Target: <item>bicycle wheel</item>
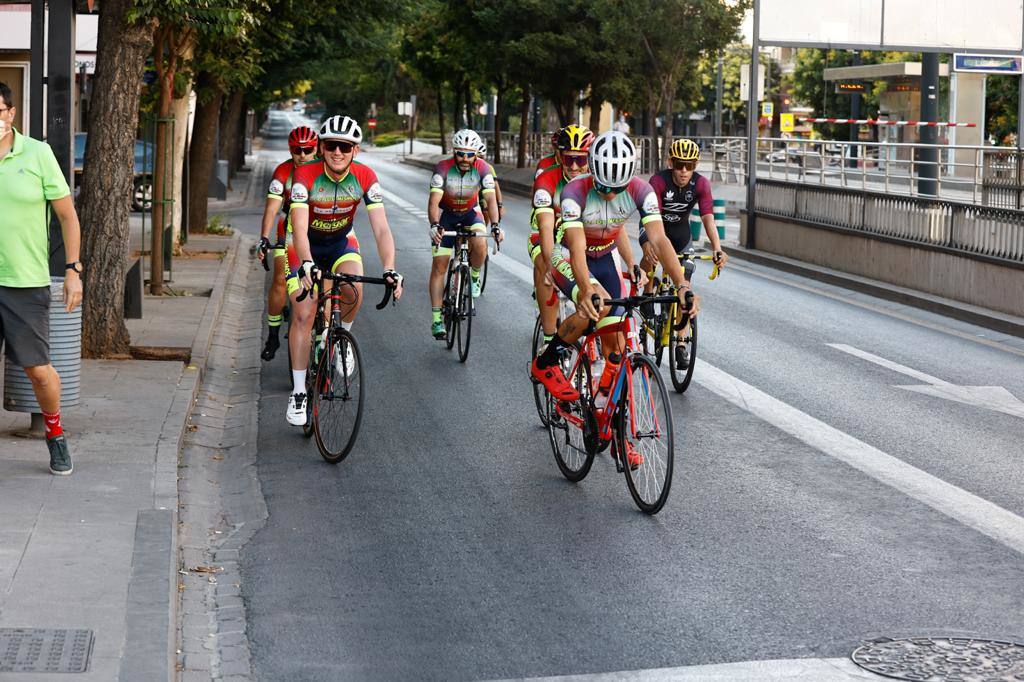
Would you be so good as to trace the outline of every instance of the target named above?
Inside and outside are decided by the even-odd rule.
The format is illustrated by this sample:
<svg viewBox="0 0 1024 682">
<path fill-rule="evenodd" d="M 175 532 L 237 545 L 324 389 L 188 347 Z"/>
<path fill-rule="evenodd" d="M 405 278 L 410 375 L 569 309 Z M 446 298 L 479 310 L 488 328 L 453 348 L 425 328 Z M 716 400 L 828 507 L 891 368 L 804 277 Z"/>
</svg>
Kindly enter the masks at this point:
<svg viewBox="0 0 1024 682">
<path fill-rule="evenodd" d="M 456 302 L 458 323 L 457 330 L 459 359 L 464 364 L 468 358 L 471 336 L 471 330 L 473 310 L 473 302 L 470 269 L 468 265 L 464 265 L 459 268 L 458 275 L 460 282 L 458 289 L 458 298 Z"/>
<path fill-rule="evenodd" d="M 322 457 L 329 463 L 336 464 L 345 458 L 354 444 L 359 430 L 363 407 L 362 365 L 360 352 L 353 335 L 341 328 L 332 328 L 327 348 L 321 355 L 316 375 L 317 389 L 312 399 L 316 441 Z"/>
<path fill-rule="evenodd" d="M 528 369 L 533 390 L 533 394 L 538 415 L 543 426 L 547 427 L 548 421 L 548 402 L 547 398 L 548 394 L 543 385 L 534 378 L 531 371 Z M 543 328 L 540 317 L 538 314 L 534 329 L 531 348 L 530 365 L 527 367 L 532 367 L 532 363 L 537 356 L 543 343 Z"/>
<path fill-rule="evenodd" d="M 579 482 L 589 473 L 597 450 L 598 430 L 592 402 L 590 360 L 584 353 L 574 373 L 572 368 L 581 349 L 575 346 L 563 359 L 563 370 L 574 374 L 571 379 L 573 385 L 580 393 L 580 398 L 573 402 L 557 401 L 545 391 L 548 405 L 548 424 L 549 438 L 557 465 L 563 476 L 570 481 Z"/>
<path fill-rule="evenodd" d="M 679 394 L 685 392 L 689 385 L 694 371 L 697 349 L 697 318 L 692 318 L 684 336 L 680 340 L 680 333 L 674 329 L 674 324 L 670 334 L 669 363 L 671 380 L 675 389 Z M 680 366 L 678 360 L 680 354 L 687 360 L 686 368 Z"/>
<path fill-rule="evenodd" d="M 640 347 L 644 353 L 652 357 L 660 367 L 663 353 L 663 347 L 661 343 L 661 329 L 662 313 L 657 313 L 650 317 L 644 315 L 642 311 L 637 310 L 636 313 L 637 319 L 636 319 L 639 336 Z"/>
<path fill-rule="evenodd" d="M 486 286 L 488 270 L 489 258 L 489 252 L 485 258 L 480 277 L 480 285 L 481 294 L 483 293 Z"/>
<path fill-rule="evenodd" d="M 455 303 L 458 289 L 458 282 L 455 274 L 455 262 L 450 259 L 448 268 L 442 302 L 442 312 L 446 335 L 445 343 L 448 350 L 452 349 L 455 343 L 455 335 L 457 330 L 458 322 Z"/>
<path fill-rule="evenodd" d="M 671 409 L 666 388 L 659 372 L 652 359 L 640 353 L 630 354 L 629 378 L 618 407 L 621 416 L 616 423 L 617 452 L 626 460 L 623 467 L 629 491 L 640 511 L 653 515 L 662 509 L 668 496 L 672 480 L 674 457 L 673 426 Z"/>
</svg>

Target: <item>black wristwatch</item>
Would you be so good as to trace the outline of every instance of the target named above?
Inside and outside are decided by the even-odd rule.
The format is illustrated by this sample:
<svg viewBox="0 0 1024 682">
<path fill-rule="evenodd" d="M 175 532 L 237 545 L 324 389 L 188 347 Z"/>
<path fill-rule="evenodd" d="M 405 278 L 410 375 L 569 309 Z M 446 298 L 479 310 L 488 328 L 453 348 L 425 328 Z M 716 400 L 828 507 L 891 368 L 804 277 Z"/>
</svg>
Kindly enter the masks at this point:
<svg viewBox="0 0 1024 682">
<path fill-rule="evenodd" d="M 65 270 L 73 270 L 78 274 L 82 274 L 83 270 L 83 266 L 81 261 L 73 261 L 75 262 L 66 263 Z"/>
</svg>

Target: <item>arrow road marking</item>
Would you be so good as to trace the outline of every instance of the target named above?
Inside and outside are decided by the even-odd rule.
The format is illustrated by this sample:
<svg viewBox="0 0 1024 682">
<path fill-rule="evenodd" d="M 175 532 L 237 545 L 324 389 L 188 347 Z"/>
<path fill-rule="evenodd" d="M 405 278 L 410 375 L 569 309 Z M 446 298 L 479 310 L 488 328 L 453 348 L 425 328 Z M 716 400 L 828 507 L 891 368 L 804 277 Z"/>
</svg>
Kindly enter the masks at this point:
<svg viewBox="0 0 1024 682">
<path fill-rule="evenodd" d="M 901 389 L 954 401 L 999 412 L 1024 419 L 1024 403 L 1002 386 L 961 386 L 950 383 L 881 357 L 845 344 L 825 344 L 831 347 L 894 371 L 922 381 L 926 385 L 896 385 Z"/>
</svg>

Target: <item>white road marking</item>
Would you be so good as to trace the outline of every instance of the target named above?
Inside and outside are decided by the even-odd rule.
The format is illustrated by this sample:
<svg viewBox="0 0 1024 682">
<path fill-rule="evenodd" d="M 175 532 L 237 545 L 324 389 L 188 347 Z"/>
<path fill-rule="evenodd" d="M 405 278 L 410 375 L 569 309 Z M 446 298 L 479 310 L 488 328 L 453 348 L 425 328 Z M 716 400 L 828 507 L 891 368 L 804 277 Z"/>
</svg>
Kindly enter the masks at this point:
<svg viewBox="0 0 1024 682">
<path fill-rule="evenodd" d="M 812 447 L 911 497 L 1024 555 L 1024 518 L 922 470 L 912 466 L 817 419 L 777 399 L 698 358 L 694 379 L 698 384 Z M 494 264 L 532 286 L 532 269 L 506 258 L 495 259 Z M 917 376 L 938 380 L 905 367 Z"/>
<path fill-rule="evenodd" d="M 1024 403 L 1002 386 L 962 386 L 953 384 L 873 354 L 845 344 L 825 344 L 831 347 L 894 371 L 909 376 L 925 383 L 927 385 L 898 385 L 897 388 L 931 396 L 938 397 L 1019 417 L 1024 419 Z"/>
<path fill-rule="evenodd" d="M 806 658 L 756 661 L 638 670 L 521 679 L 528 679 L 532 682 L 752 682 L 770 681 L 803 682 L 842 682 L 854 680 L 880 680 L 887 679 L 864 670 L 847 658 Z"/>
</svg>

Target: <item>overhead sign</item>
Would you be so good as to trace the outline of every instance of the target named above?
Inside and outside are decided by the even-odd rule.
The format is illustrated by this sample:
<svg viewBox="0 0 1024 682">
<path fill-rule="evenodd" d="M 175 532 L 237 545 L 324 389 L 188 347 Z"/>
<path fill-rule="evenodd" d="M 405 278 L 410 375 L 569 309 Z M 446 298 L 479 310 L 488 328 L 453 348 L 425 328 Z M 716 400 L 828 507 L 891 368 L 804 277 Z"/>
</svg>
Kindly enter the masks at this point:
<svg viewBox="0 0 1024 682">
<path fill-rule="evenodd" d="M 866 84 L 862 82 L 845 82 L 837 81 L 835 87 L 835 92 L 838 94 L 859 94 L 865 92 L 867 88 Z"/>
<path fill-rule="evenodd" d="M 1012 56 L 956 53 L 954 57 L 953 70 L 957 72 L 968 72 L 992 74 L 1024 74 L 1024 58 L 1017 56 Z"/>
<path fill-rule="evenodd" d="M 793 132 L 795 128 L 794 113 L 780 113 L 780 132 Z"/>
<path fill-rule="evenodd" d="M 968 4 L 961 0 L 847 0 L 843 2 L 822 2 L 818 0 L 759 0 L 758 36 L 761 44 L 790 47 L 817 47 L 837 49 L 895 50 L 939 52 L 1021 53 L 1024 48 L 1024 26 L 1021 0 L 972 0 Z"/>
<path fill-rule="evenodd" d="M 761 106 L 761 116 L 764 117 L 769 118 L 773 117 L 774 113 L 774 109 L 773 102 L 763 102 Z"/>
</svg>

